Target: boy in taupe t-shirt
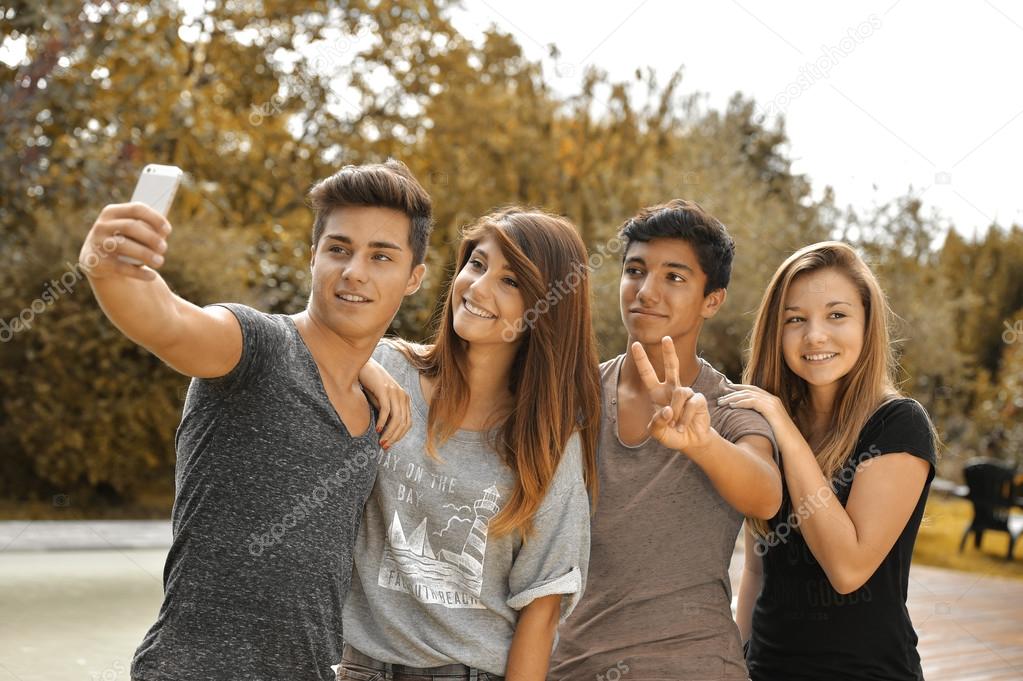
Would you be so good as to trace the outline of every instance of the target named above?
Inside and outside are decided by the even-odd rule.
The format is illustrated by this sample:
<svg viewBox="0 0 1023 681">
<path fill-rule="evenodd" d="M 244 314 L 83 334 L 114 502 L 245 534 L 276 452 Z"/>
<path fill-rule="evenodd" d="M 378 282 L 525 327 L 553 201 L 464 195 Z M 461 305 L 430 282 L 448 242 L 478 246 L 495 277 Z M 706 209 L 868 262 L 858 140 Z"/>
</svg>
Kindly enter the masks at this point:
<svg viewBox="0 0 1023 681">
<path fill-rule="evenodd" d="M 744 680 L 748 678 L 737 628 L 732 616 L 728 565 L 744 516 L 771 518 L 781 505 L 782 485 L 772 430 L 757 412 L 717 405 L 717 398 L 733 390 L 728 379 L 695 354 L 702 322 L 715 315 L 725 299 L 735 245 L 722 224 L 691 201 L 676 200 L 642 211 L 621 228 L 625 249 L 620 295 L 622 318 L 629 332 L 629 352 L 602 364 L 604 413 L 598 452 L 600 494 L 591 523 L 590 571 L 586 594 L 561 629 L 549 676 L 551 680 L 588 681 Z"/>
</svg>

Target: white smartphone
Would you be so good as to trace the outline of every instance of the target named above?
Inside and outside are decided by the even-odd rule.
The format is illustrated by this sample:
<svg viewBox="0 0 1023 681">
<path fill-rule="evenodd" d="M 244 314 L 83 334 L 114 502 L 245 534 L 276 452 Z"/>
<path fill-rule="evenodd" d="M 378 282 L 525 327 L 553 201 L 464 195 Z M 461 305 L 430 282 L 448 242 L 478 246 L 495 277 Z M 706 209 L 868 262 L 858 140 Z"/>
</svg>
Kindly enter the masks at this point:
<svg viewBox="0 0 1023 681">
<path fill-rule="evenodd" d="M 181 169 L 175 166 L 150 164 L 144 167 L 140 175 L 132 196 L 131 201 L 144 203 L 166 217 L 168 213 L 184 173 Z M 145 263 L 127 256 L 118 256 L 121 261 L 140 266 Z"/>
</svg>

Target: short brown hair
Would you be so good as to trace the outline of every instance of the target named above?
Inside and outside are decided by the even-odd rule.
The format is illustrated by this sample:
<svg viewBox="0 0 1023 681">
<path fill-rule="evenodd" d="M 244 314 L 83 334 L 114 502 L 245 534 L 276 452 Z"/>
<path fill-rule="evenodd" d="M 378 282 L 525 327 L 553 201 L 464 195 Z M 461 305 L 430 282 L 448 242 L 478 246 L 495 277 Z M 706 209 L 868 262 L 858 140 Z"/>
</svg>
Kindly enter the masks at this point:
<svg viewBox="0 0 1023 681">
<path fill-rule="evenodd" d="M 432 207 L 429 195 L 404 163 L 393 159 L 380 164 L 348 165 L 336 173 L 316 183 L 309 192 L 308 201 L 316 213 L 312 233 L 312 246 L 316 247 L 323 233 L 326 220 L 334 209 L 349 206 L 360 206 L 389 208 L 404 213 L 411 222 L 409 241 L 413 255 L 413 265 L 423 264 L 432 226 Z"/>
<path fill-rule="evenodd" d="M 718 289 L 728 289 L 735 249 L 734 241 L 723 224 L 694 201 L 677 198 L 662 204 L 645 208 L 624 223 L 619 230 L 619 238 L 625 242 L 623 259 L 627 258 L 628 248 L 634 242 L 647 242 L 656 238 L 675 238 L 687 242 L 696 253 L 700 266 L 707 278 L 704 295 Z"/>
</svg>

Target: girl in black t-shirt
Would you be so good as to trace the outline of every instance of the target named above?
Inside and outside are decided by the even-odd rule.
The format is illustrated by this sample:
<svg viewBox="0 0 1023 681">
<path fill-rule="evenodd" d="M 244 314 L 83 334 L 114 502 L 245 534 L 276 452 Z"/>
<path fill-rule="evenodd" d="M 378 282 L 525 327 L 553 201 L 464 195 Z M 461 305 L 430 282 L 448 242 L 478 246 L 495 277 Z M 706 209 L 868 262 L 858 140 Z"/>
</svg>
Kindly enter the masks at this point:
<svg viewBox="0 0 1023 681">
<path fill-rule="evenodd" d="M 894 385 L 894 362 L 888 334 L 890 310 L 874 275 L 851 247 L 839 242 L 824 242 L 805 247 L 786 260 L 774 276 L 761 302 L 753 332 L 750 358 L 740 390 L 720 399 L 718 404 L 755 409 L 765 416 L 774 430 L 780 450 L 786 497 L 779 515 L 769 522 L 748 522 L 746 533 L 746 564 L 740 589 L 737 619 L 744 640 L 748 640 L 747 662 L 752 680 L 922 680 L 916 637 L 906 607 L 908 578 L 913 548 L 935 464 L 935 435 L 930 420 L 918 402 L 900 395 Z"/>
</svg>

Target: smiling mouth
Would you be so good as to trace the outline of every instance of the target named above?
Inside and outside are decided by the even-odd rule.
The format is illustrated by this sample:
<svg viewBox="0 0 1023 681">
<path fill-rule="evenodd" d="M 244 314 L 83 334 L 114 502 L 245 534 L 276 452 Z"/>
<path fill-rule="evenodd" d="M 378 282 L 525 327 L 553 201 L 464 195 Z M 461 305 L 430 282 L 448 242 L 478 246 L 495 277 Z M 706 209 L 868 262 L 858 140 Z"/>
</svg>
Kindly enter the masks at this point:
<svg viewBox="0 0 1023 681">
<path fill-rule="evenodd" d="M 346 293 L 339 293 L 334 295 L 336 298 L 345 302 L 357 304 L 372 302 L 368 298 L 356 294 Z"/>
<path fill-rule="evenodd" d="M 463 298 L 463 307 L 471 314 L 480 318 L 490 320 L 495 319 L 497 316 L 483 309 L 472 304 L 467 298 Z"/>
<path fill-rule="evenodd" d="M 836 357 L 838 353 L 816 353 L 814 354 L 810 354 L 802 355 L 802 359 L 811 363 L 820 363 L 828 361 Z"/>
<path fill-rule="evenodd" d="M 654 312 L 640 309 L 631 309 L 630 313 L 644 316 L 662 318 L 666 318 L 666 315 L 659 314 Z"/>
</svg>

